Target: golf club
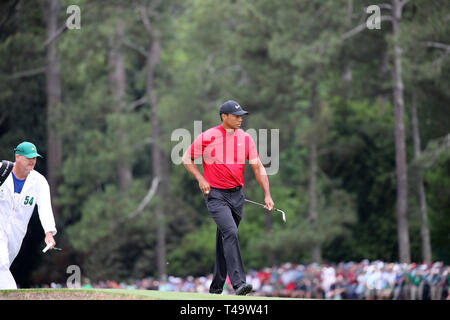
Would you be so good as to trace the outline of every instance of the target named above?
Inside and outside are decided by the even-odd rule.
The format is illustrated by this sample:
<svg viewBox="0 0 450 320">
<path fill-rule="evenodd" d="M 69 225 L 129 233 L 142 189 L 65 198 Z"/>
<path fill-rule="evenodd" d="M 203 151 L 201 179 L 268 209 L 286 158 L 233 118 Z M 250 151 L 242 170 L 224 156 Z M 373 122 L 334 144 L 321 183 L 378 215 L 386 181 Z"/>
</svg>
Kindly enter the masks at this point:
<svg viewBox="0 0 450 320">
<path fill-rule="evenodd" d="M 47 245 L 42 251 L 44 253 L 49 250 L 52 245 L 51 243 Z M 53 250 L 61 251 L 63 249 L 55 247 L 54 246 Z"/>
<path fill-rule="evenodd" d="M 286 221 L 286 219 L 285 212 L 279 209 L 275 208 L 272 209 L 278 211 L 282 213 L 282 218 L 285 223 Z M 244 200 L 246 201 L 260 206 L 265 207 L 265 205 L 261 203 L 255 202 L 251 200 L 247 199 Z"/>
</svg>

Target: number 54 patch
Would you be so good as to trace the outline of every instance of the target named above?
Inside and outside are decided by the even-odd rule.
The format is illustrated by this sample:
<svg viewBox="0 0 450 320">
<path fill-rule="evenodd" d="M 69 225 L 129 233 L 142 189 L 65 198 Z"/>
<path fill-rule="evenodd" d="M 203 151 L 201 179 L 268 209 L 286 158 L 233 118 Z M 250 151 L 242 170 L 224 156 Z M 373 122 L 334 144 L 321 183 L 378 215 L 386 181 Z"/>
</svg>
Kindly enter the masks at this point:
<svg viewBox="0 0 450 320">
<path fill-rule="evenodd" d="M 32 205 L 34 201 L 34 197 L 26 196 L 25 198 L 24 205 L 30 205 L 30 206 Z"/>
</svg>

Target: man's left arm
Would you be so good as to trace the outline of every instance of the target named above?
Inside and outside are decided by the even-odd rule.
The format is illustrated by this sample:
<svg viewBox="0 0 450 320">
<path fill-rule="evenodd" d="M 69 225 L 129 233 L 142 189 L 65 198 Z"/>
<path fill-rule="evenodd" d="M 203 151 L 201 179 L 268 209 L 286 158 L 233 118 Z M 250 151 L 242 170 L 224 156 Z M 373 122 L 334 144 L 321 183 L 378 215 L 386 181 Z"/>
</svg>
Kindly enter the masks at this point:
<svg viewBox="0 0 450 320">
<path fill-rule="evenodd" d="M 52 243 L 52 249 L 56 244 L 53 236 L 57 233 L 51 202 L 50 188 L 47 181 L 41 181 L 40 186 L 39 184 L 40 193 L 38 205 L 38 210 L 40 221 L 45 233 L 45 238 L 44 240 L 46 244 Z"/>
<path fill-rule="evenodd" d="M 253 170 L 256 178 L 264 193 L 265 197 L 264 202 L 265 200 L 265 208 L 269 210 L 272 210 L 274 206 L 274 203 L 271 197 L 270 190 L 269 182 L 266 171 L 259 158 L 260 157 L 257 158 L 249 161 L 249 163 Z"/>
</svg>

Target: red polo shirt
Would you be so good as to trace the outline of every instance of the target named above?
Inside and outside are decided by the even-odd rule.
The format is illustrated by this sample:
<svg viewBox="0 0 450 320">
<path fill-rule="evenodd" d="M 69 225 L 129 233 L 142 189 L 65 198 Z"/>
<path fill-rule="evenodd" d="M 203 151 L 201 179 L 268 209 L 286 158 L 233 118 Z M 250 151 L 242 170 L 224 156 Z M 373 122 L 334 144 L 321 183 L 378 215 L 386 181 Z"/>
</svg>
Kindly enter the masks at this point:
<svg viewBox="0 0 450 320">
<path fill-rule="evenodd" d="M 240 129 L 234 130 L 225 130 L 221 124 L 205 131 L 198 136 L 191 145 L 188 150 L 192 160 L 202 156 L 203 172 L 205 178 L 212 188 L 229 189 L 238 186 L 244 186 L 243 178 L 244 174 L 246 160 L 254 160 L 258 158 L 256 146 L 251 136 L 247 133 Z"/>
</svg>

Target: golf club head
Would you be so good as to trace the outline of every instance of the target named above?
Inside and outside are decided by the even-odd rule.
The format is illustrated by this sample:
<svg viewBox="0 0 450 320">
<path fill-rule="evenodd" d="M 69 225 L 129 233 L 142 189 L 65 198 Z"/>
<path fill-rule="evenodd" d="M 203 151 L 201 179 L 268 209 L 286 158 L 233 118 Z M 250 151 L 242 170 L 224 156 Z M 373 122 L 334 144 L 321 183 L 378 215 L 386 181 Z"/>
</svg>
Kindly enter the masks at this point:
<svg viewBox="0 0 450 320">
<path fill-rule="evenodd" d="M 52 244 L 48 244 L 42 251 L 44 253 L 46 253 L 50 248 Z M 53 247 L 52 250 L 61 251 L 62 251 L 62 249 L 57 247 Z"/>
<path fill-rule="evenodd" d="M 285 223 L 286 223 L 286 219 L 285 212 L 277 208 L 272 208 L 272 210 L 275 210 L 280 212 L 281 214 L 282 212 L 282 218 Z M 243 199 L 246 201 L 260 206 L 265 207 L 265 205 L 261 203 L 256 202 L 248 199 Z"/>
<path fill-rule="evenodd" d="M 282 218 L 285 223 L 286 223 L 286 219 L 285 212 L 279 209 L 274 209 L 282 213 Z"/>
</svg>

